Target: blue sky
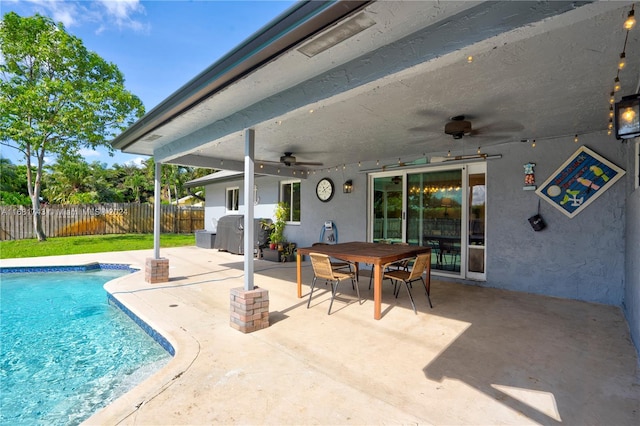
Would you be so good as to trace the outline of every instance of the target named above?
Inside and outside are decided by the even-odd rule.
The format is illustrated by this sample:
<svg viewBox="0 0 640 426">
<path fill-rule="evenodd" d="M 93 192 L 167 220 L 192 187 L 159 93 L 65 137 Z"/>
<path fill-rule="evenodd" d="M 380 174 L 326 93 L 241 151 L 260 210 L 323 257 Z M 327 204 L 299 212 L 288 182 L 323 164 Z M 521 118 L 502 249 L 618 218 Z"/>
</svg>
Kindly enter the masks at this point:
<svg viewBox="0 0 640 426">
<path fill-rule="evenodd" d="M 117 66 L 125 76 L 127 89 L 139 97 L 144 104 L 147 112 L 195 76 L 294 4 L 294 1 L 245 1 L 241 0 L 229 1 L 208 0 L 204 1 L 171 1 L 105 0 L 83 1 L 32 0 L 26 1 L 0 0 L 0 15 L 12 11 L 22 16 L 31 16 L 37 13 L 53 18 L 57 22 L 63 22 L 67 31 L 81 39 L 86 47 Z M 139 157 L 118 152 L 110 158 L 105 150 L 82 152 L 88 162 L 99 161 L 109 164 L 137 161 Z M 15 164 L 25 164 L 18 152 L 2 145 L 2 156 L 9 159 Z"/>
</svg>

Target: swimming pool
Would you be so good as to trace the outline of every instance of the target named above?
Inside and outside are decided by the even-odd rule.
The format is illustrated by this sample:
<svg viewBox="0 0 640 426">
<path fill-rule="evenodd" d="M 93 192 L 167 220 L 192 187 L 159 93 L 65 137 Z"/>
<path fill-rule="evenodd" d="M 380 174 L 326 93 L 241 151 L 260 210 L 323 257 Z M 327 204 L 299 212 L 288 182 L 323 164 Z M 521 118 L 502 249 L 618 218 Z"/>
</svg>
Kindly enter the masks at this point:
<svg viewBox="0 0 640 426">
<path fill-rule="evenodd" d="M 110 305 L 103 284 L 129 271 L 97 269 L 85 272 L 25 273 L 2 273 L 0 280 L 0 329 L 2 337 L 0 352 L 0 424 L 13 425 L 54 424 L 77 425 L 155 372 L 170 360 L 170 354 L 146 333 L 120 309 Z"/>
</svg>

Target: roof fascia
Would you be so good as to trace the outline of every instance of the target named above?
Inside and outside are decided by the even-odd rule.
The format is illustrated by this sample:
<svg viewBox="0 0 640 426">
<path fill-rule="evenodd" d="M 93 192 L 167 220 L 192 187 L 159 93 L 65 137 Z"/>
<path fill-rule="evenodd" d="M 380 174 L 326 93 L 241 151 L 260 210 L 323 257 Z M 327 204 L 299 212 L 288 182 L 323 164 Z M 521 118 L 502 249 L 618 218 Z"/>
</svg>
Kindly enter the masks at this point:
<svg viewBox="0 0 640 426">
<path fill-rule="evenodd" d="M 336 22 L 366 6 L 370 1 L 350 1 L 346 0 L 316 1 L 311 0 L 298 3 L 293 6 L 259 30 L 238 46 L 206 69 L 175 92 L 135 123 L 115 138 L 111 143 L 114 148 L 122 150 L 133 144 L 139 139 L 178 116 L 212 95 L 230 85 L 264 64 L 271 61 L 294 46 L 309 38 Z"/>
</svg>

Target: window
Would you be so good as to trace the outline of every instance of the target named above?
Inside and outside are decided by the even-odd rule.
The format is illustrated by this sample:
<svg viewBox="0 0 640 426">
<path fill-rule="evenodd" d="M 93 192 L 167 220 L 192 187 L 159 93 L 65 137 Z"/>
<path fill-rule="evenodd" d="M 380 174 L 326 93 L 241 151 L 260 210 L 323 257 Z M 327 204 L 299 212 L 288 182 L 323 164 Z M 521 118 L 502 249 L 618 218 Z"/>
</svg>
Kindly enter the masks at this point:
<svg viewBox="0 0 640 426">
<path fill-rule="evenodd" d="M 232 188 L 226 188 L 226 207 L 227 211 L 239 211 L 239 187 Z"/>
<path fill-rule="evenodd" d="M 300 181 L 282 181 L 280 189 L 280 201 L 287 203 L 289 206 L 289 223 L 300 223 L 300 200 L 301 198 Z"/>
</svg>

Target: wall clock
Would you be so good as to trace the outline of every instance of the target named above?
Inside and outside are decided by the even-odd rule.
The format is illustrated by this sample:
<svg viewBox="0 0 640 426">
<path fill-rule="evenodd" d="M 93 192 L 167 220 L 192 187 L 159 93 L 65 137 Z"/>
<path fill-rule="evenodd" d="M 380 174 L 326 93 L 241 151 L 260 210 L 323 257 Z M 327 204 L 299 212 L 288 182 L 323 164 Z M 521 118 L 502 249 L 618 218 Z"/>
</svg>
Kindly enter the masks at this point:
<svg viewBox="0 0 640 426">
<path fill-rule="evenodd" d="M 318 183 L 316 189 L 316 194 L 319 200 L 323 202 L 327 202 L 330 201 L 334 193 L 334 185 L 331 179 L 327 178 L 322 178 Z"/>
</svg>

